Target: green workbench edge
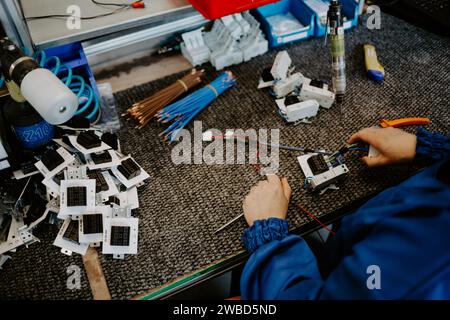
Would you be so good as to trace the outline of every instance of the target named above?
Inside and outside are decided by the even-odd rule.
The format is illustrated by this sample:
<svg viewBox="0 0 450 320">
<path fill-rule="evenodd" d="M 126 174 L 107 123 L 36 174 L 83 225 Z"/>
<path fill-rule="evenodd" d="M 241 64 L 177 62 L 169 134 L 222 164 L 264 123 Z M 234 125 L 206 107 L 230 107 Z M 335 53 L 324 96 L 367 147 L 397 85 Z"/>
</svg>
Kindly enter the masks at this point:
<svg viewBox="0 0 450 320">
<path fill-rule="evenodd" d="M 207 274 L 235 261 L 240 261 L 247 257 L 248 253 L 243 251 L 232 257 L 230 259 L 226 259 L 216 264 L 210 266 L 206 268 L 184 278 L 174 282 L 156 291 L 143 296 L 137 299 L 143 301 L 147 300 L 151 300 L 157 297 L 166 293 L 174 288 L 176 288 Z"/>
</svg>

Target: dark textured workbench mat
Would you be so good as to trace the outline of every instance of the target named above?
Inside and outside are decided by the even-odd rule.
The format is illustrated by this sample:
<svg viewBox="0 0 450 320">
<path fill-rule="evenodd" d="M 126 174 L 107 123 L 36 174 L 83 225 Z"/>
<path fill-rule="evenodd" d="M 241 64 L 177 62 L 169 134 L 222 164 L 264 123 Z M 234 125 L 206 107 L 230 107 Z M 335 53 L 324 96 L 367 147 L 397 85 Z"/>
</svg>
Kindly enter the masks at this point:
<svg viewBox="0 0 450 320">
<path fill-rule="evenodd" d="M 238 77 L 238 85 L 222 96 L 197 118 L 203 121 L 203 129 L 254 128 L 281 128 L 281 143 L 338 150 L 348 137 L 359 129 L 376 124 L 379 119 L 418 116 L 427 116 L 433 119 L 429 129 L 449 134 L 450 129 L 449 104 L 450 58 L 450 41 L 410 25 L 394 17 L 383 15 L 381 30 L 370 31 L 363 25 L 347 34 L 347 60 L 348 92 L 342 110 L 335 106 L 328 110 L 323 109 L 311 125 L 286 126 L 277 114 L 274 101 L 266 92 L 256 90 L 259 76 L 264 67 L 271 65 L 277 50 L 230 69 Z M 165 127 L 153 122 L 143 130 L 134 130 L 132 122 L 124 122 L 121 137 L 123 148 L 135 158 L 151 175 L 148 185 L 140 191 L 140 208 L 139 254 L 120 262 L 103 256 L 103 266 L 112 296 L 116 299 L 132 298 L 242 250 L 240 237 L 245 225 L 243 219 L 218 235 L 213 234 L 216 229 L 241 212 L 242 199 L 251 187 L 261 178 L 252 166 L 236 165 L 211 166 L 201 165 L 174 165 L 171 160 L 171 148 L 157 138 Z M 56 233 L 27 249 L 21 248 L 0 273 L 0 298 L 90 298 L 87 277 L 82 273 L 82 290 L 70 291 L 66 289 L 66 268 L 73 263 L 82 267 L 81 257 L 68 258 L 59 253 L 59 249 L 50 245 Z M 339 191 L 329 192 L 322 196 L 306 192 L 303 187 L 303 177 L 294 153 L 281 152 L 280 173 L 288 177 L 294 192 L 289 217 L 291 227 L 299 227 L 310 220 L 304 214 L 296 210 L 293 204 L 299 202 L 320 217 L 403 180 L 414 171 L 409 167 L 367 170 L 355 155 L 347 157 L 351 172 Z M 323 47 L 323 39 L 315 39 L 286 47 L 296 66 L 305 76 L 325 80 L 330 79 L 330 50 Z M 134 103 L 178 79 L 180 74 L 169 77 L 116 94 L 117 103 L 123 111 Z M 366 79 L 362 45 L 366 43 L 374 44 L 387 73 L 386 80 L 380 85 Z M 209 81 L 218 74 L 207 66 Z"/>
</svg>

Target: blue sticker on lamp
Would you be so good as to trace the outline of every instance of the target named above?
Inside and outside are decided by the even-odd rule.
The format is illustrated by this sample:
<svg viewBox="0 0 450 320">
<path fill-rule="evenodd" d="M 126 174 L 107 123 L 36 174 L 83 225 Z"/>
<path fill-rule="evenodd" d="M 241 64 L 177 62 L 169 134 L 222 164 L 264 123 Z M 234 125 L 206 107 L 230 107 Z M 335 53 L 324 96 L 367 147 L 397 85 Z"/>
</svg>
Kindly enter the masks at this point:
<svg viewBox="0 0 450 320">
<path fill-rule="evenodd" d="M 15 126 L 14 129 L 16 133 L 17 137 L 24 148 L 31 149 L 35 149 L 42 146 L 46 144 L 52 140 L 54 136 L 55 132 L 55 127 L 44 120 L 36 124 L 24 127 Z"/>
</svg>

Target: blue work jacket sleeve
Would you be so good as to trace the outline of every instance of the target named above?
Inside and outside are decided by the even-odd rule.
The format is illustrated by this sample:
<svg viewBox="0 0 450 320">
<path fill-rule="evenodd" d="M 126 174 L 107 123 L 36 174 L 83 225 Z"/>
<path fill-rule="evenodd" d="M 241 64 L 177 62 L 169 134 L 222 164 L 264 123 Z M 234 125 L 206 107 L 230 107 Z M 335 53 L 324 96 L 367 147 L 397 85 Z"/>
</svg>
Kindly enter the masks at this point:
<svg viewBox="0 0 450 320">
<path fill-rule="evenodd" d="M 437 133 L 432 133 L 420 127 L 417 132 L 416 161 L 423 162 L 437 162 L 446 159 L 450 157 L 450 136 L 445 136 L 441 134 Z"/>
<path fill-rule="evenodd" d="M 288 234 L 288 223 L 284 220 L 272 218 L 267 220 L 258 221 L 250 228 L 245 231 L 242 239 L 245 247 L 252 255 L 247 263 L 241 279 L 241 294 L 244 299 L 256 300 L 287 299 L 315 299 L 318 295 L 320 289 L 323 285 L 315 257 L 306 243 L 301 237 Z"/>
</svg>

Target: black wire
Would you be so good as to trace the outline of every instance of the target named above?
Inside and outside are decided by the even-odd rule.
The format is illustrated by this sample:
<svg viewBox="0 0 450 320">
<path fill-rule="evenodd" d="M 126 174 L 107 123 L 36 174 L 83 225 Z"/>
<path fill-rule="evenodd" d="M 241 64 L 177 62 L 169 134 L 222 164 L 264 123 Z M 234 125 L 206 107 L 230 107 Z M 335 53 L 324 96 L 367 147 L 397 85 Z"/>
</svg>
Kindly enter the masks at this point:
<svg viewBox="0 0 450 320">
<path fill-rule="evenodd" d="M 29 17 L 25 17 L 24 19 L 28 21 L 43 19 L 54 18 L 66 18 L 75 17 L 72 15 L 61 15 L 56 14 L 52 15 L 39 16 Z M 85 20 L 89 20 L 107 16 L 112 15 L 122 10 L 123 9 L 125 9 L 125 7 L 114 10 L 114 11 L 111 12 L 94 16 L 86 17 L 81 17 L 78 19 Z"/>
<path fill-rule="evenodd" d="M 116 3 L 107 3 L 101 2 L 94 0 L 92 0 L 90 1 L 97 5 L 106 6 L 113 6 L 122 7 L 126 7 L 130 6 L 130 4 L 124 3 L 120 4 Z M 139 1 L 137 2 L 143 2 L 141 1 L 143 0 Z"/>
<path fill-rule="evenodd" d="M 119 8 L 114 10 L 114 11 L 98 15 L 85 17 L 80 17 L 81 20 L 89 20 L 98 18 L 108 16 L 115 14 L 124 9 L 128 9 L 131 8 L 131 4 L 124 4 L 106 3 L 102 3 L 95 0 L 91 0 L 94 4 L 99 5 L 107 5 L 118 6 Z M 36 16 L 28 17 L 24 17 L 24 21 L 25 20 L 29 21 L 42 19 L 57 18 L 67 18 L 74 17 L 73 15 L 63 14 L 51 14 L 53 15 Z M 141 1 L 137 1 L 137 2 L 141 2 L 144 0 L 139 0 Z"/>
</svg>

